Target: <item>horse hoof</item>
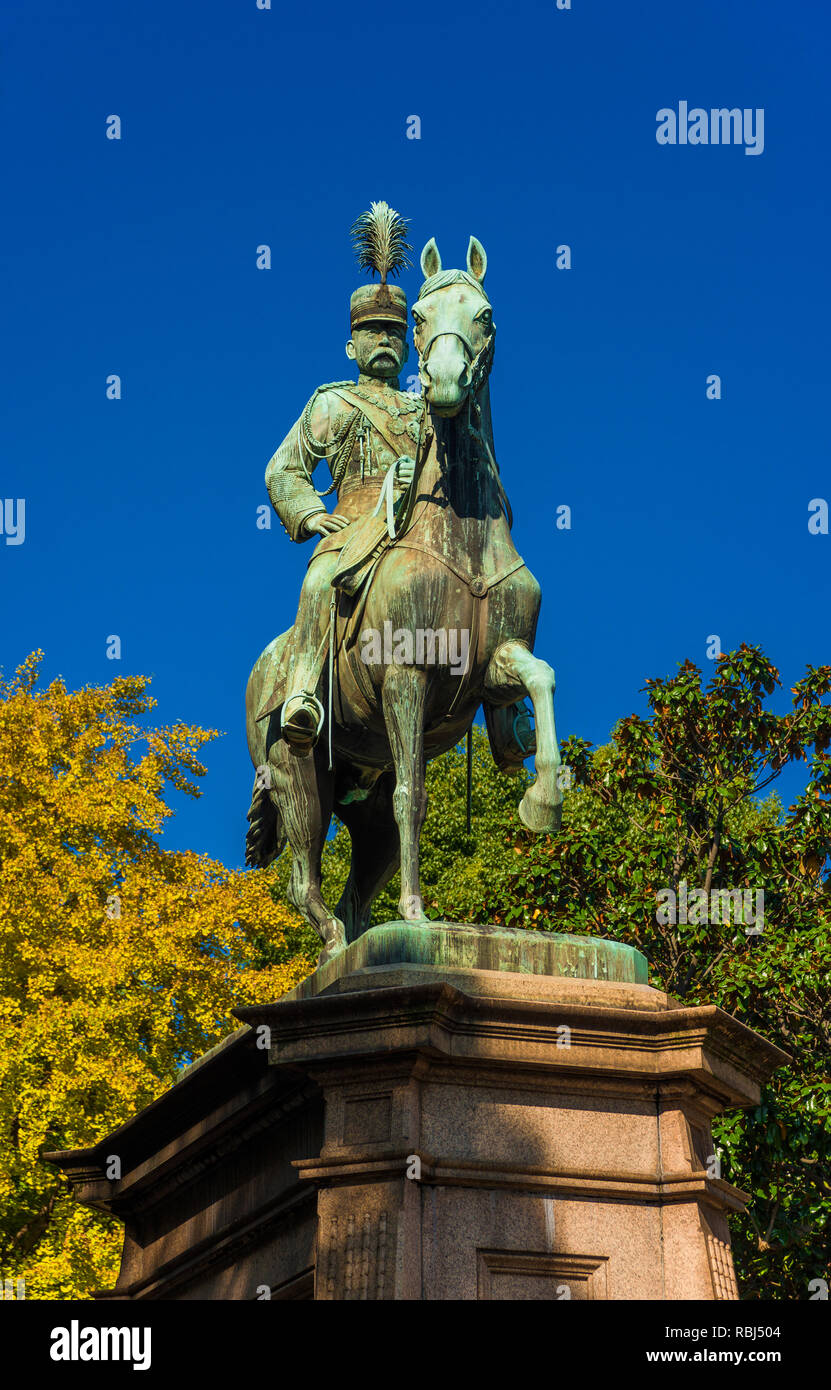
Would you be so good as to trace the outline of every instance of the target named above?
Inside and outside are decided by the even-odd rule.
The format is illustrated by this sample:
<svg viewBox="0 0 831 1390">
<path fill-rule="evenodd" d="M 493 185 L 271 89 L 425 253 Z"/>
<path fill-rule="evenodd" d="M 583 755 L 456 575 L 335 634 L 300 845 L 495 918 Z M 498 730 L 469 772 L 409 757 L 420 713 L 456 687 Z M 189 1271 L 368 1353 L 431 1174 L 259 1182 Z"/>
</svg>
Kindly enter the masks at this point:
<svg viewBox="0 0 831 1390">
<path fill-rule="evenodd" d="M 347 946 L 344 926 L 336 918 L 323 935 L 324 947 L 318 959 L 317 969 L 341 953 Z"/>
<path fill-rule="evenodd" d="M 427 921 L 421 897 L 417 895 L 413 895 L 399 901 L 399 908 L 400 920 L 415 923 Z"/>
<path fill-rule="evenodd" d="M 518 808 L 520 819 L 527 828 L 536 834 L 553 833 L 560 829 L 562 817 L 562 802 L 551 805 L 532 795 L 535 789 L 533 786 L 525 794 Z"/>
</svg>

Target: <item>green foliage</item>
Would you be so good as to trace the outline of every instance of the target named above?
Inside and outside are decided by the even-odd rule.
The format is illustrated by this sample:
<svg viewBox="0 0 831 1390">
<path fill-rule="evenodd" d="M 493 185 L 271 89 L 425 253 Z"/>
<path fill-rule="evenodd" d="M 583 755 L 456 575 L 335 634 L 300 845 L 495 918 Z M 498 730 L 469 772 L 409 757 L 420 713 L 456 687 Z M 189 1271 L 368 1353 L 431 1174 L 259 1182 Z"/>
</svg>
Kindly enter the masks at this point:
<svg viewBox="0 0 831 1390">
<path fill-rule="evenodd" d="M 562 835 L 528 844 L 523 834 L 514 836 L 515 864 L 508 897 L 489 895 L 489 914 L 512 924 L 597 934 L 628 941 L 648 954 L 651 982 L 689 1004 L 716 1003 L 792 1054 L 793 1062 L 774 1075 L 757 1110 L 720 1121 L 714 1130 L 724 1178 L 751 1194 L 748 1215 L 734 1220 L 737 1264 L 744 1298 L 807 1298 L 809 1281 L 828 1274 L 831 1136 L 829 985 L 831 981 L 831 904 L 825 872 L 831 847 L 831 763 L 826 752 L 831 736 L 831 668 L 810 669 L 793 690 L 792 711 L 779 717 L 764 707 L 779 682 L 778 672 L 757 648 L 745 647 L 720 659 L 706 688 L 699 670 L 687 661 L 674 679 L 647 682 L 651 716 L 620 721 L 608 746 L 593 753 L 582 739 L 566 739 L 563 752 L 578 785 L 567 799 Z M 764 891 L 764 932 L 748 936 L 744 923 L 712 910 L 712 891 L 737 890 Z M 669 888 L 679 897 L 683 886 L 707 893 L 707 913 L 689 911 L 689 921 L 663 921 L 657 894 Z M 786 813 L 775 795 L 760 796 L 788 763 L 806 763 L 806 789 Z"/>
<path fill-rule="evenodd" d="M 307 974 L 315 961 L 295 931 L 295 916 L 271 897 L 265 872 L 234 873 L 204 856 L 166 850 L 155 836 L 171 812 L 164 799 L 168 784 L 195 797 L 203 768 L 197 752 L 214 734 L 193 726 L 140 727 L 138 720 L 154 707 L 146 677 L 119 677 L 110 686 L 68 691 L 61 680 L 39 686 L 37 652 L 0 686 L 0 1249 L 0 1276 L 25 1280 L 27 1298 L 60 1299 L 85 1296 L 116 1281 L 123 1231 L 118 1221 L 75 1203 L 58 1171 L 42 1160 L 43 1152 L 90 1146 L 131 1117 L 174 1083 L 180 1063 L 205 1051 L 238 1025 L 230 1010 L 241 1003 L 278 998 Z"/>
</svg>

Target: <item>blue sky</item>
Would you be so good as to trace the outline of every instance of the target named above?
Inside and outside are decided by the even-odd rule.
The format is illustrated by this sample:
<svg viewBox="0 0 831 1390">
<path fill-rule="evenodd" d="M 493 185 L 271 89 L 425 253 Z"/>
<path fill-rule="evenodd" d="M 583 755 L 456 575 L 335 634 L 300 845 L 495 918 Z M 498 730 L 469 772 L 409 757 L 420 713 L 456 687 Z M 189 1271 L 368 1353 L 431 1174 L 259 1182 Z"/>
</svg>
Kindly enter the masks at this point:
<svg viewBox="0 0 831 1390">
<path fill-rule="evenodd" d="M 0 546 L 4 614 L 0 658 L 7 674 L 36 646 L 45 649 L 44 673 L 76 686 L 131 672 L 152 673 L 159 721 L 183 720 L 226 731 L 208 750 L 204 795 L 169 822 L 164 841 L 240 865 L 251 780 L 242 703 L 249 668 L 270 637 L 290 626 L 309 549 L 255 526 L 266 462 L 318 383 L 347 377 L 348 296 L 358 283 L 347 228 L 372 199 L 386 199 L 411 219 L 416 250 L 435 234 L 446 266 L 463 264 L 470 232 L 485 244 L 498 339 L 491 386 L 497 454 L 514 512 L 516 545 L 544 587 L 537 649 L 558 671 L 557 727 L 602 742 L 617 718 L 643 706 L 642 685 L 688 657 L 706 666 L 707 637 L 761 643 L 791 685 L 809 663 L 830 661 L 831 536 L 808 534 L 809 500 L 831 497 L 828 433 L 828 10 L 816 2 L 793 15 L 769 0 L 706 1 L 683 7 L 654 3 L 470 3 L 389 10 L 330 3 L 257 9 L 255 0 L 6 3 L 2 49 L 7 261 L 2 497 L 26 499 L 26 542 Z M 741 146 L 659 146 L 655 113 L 679 104 L 765 109 L 765 152 L 749 157 Z M 256 270 L 257 245 L 271 245 L 273 269 Z M 106 377 L 121 376 L 123 399 L 106 400 Z M 722 376 L 722 400 L 706 399 L 706 377 Z M 572 530 L 555 529 L 558 505 L 572 507 Z M 106 638 L 121 637 L 122 662 L 106 660 Z M 104 137 L 109 114 L 123 120 L 121 141 Z M 555 269 L 559 244 L 571 246 L 572 270 Z M 407 116 L 421 116 L 421 140 L 406 139 Z M 413 270 L 402 280 L 412 299 L 421 277 Z"/>
</svg>

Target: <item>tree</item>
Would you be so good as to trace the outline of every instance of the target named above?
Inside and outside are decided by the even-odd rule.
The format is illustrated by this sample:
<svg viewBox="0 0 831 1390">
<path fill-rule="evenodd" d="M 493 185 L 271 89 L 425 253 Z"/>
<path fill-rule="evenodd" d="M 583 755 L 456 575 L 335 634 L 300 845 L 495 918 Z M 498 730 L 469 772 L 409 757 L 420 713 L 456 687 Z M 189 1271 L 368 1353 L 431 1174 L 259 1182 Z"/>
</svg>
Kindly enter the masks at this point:
<svg viewBox="0 0 831 1390">
<path fill-rule="evenodd" d="M 163 799 L 167 785 L 196 797 L 200 747 L 216 734 L 182 724 L 155 729 L 142 719 L 153 707 L 145 677 L 119 678 L 107 687 L 68 692 L 60 679 L 41 691 L 37 684 L 39 653 L 32 655 L 9 682 L 0 683 L 0 1275 L 25 1278 L 27 1297 L 76 1298 L 115 1281 L 122 1235 L 120 1224 L 74 1204 L 58 1174 L 38 1158 L 43 1151 L 92 1144 L 170 1087 L 180 1066 L 236 1028 L 231 1007 L 278 997 L 312 970 L 316 953 L 294 914 L 273 899 L 264 872 L 234 874 L 202 855 L 166 851 L 156 838 L 170 812 Z"/>
</svg>

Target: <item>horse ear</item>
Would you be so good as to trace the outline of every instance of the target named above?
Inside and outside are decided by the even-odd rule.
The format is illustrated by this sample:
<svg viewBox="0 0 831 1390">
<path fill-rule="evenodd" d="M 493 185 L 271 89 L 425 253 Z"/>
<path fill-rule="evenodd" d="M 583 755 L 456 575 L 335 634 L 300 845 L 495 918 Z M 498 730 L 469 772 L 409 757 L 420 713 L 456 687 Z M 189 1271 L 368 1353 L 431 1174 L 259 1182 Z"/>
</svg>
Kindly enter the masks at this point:
<svg viewBox="0 0 831 1390">
<path fill-rule="evenodd" d="M 420 261 L 422 272 L 426 280 L 442 270 L 441 257 L 435 239 L 431 237 L 422 250 Z"/>
<path fill-rule="evenodd" d="M 483 246 L 476 237 L 471 235 L 467 255 L 467 270 L 478 282 L 483 282 L 487 271 L 487 256 Z"/>
</svg>

